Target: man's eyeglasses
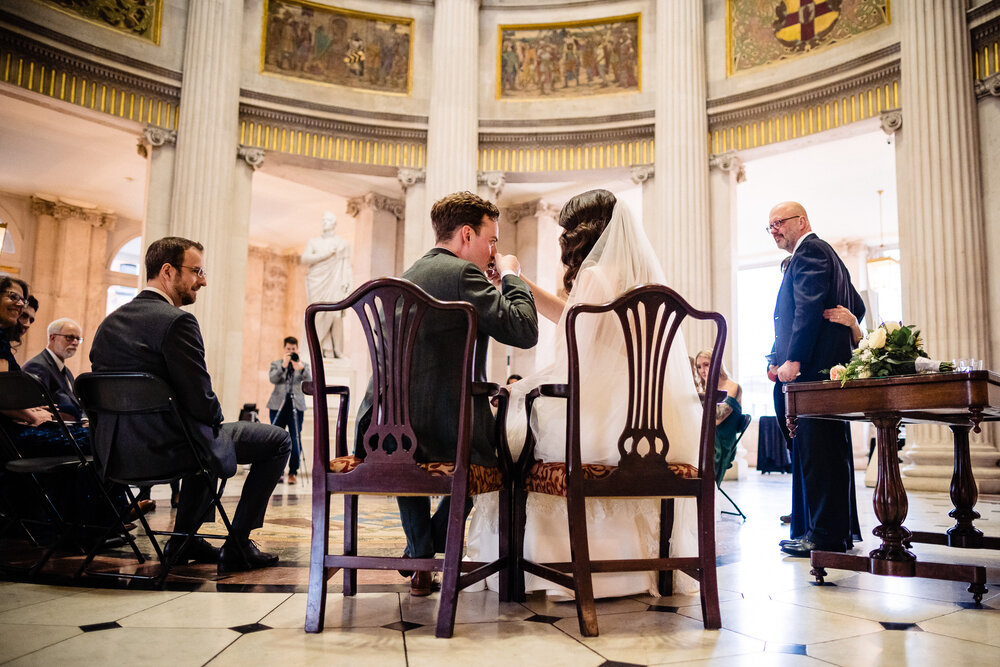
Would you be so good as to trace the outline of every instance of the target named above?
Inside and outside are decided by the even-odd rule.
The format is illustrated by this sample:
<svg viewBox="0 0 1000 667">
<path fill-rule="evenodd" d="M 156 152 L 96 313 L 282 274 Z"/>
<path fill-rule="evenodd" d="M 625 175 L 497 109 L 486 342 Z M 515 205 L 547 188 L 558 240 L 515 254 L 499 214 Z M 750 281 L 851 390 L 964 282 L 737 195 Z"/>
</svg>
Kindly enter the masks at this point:
<svg viewBox="0 0 1000 667">
<path fill-rule="evenodd" d="M 765 231 L 770 233 L 779 229 L 789 220 L 802 217 L 801 215 L 795 215 L 786 218 L 771 222 L 765 227 Z"/>
<path fill-rule="evenodd" d="M 190 270 L 199 278 L 207 278 L 207 273 L 204 267 L 194 267 L 182 265 L 171 264 L 177 268 L 186 268 Z"/>
<path fill-rule="evenodd" d="M 82 336 L 78 336 L 69 334 L 52 334 L 54 335 L 62 337 L 66 339 L 70 343 L 79 342 L 77 343 L 82 343 L 84 339 Z"/>
<path fill-rule="evenodd" d="M 16 304 L 22 304 L 22 305 L 27 303 L 27 298 L 18 293 L 14 291 L 9 291 L 5 293 L 7 297 Z"/>
</svg>

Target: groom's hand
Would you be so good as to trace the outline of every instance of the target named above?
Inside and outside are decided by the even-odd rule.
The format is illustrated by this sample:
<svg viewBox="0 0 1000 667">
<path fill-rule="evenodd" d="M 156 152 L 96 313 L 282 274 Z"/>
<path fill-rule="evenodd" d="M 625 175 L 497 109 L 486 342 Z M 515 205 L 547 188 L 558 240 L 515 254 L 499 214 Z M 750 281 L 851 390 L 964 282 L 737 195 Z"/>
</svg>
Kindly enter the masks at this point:
<svg viewBox="0 0 1000 667">
<path fill-rule="evenodd" d="M 505 255 L 498 253 L 495 256 L 495 276 L 496 274 L 495 284 L 499 286 L 502 275 L 507 272 L 511 272 L 520 277 L 520 265 L 518 259 L 513 255 Z"/>
</svg>

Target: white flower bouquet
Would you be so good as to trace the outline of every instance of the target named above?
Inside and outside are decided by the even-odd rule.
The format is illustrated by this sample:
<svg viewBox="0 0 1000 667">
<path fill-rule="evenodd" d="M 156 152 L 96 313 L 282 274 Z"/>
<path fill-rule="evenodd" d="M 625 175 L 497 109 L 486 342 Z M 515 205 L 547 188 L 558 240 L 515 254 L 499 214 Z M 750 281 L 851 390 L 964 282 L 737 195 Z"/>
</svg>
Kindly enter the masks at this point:
<svg viewBox="0 0 1000 667">
<path fill-rule="evenodd" d="M 954 370 L 953 363 L 930 360 L 923 349 L 919 330 L 913 325 L 903 325 L 897 322 L 885 322 L 862 338 L 847 365 L 837 365 L 830 369 L 830 380 L 840 380 L 842 384 L 849 380 L 886 377 L 924 372 L 946 372 Z"/>
</svg>

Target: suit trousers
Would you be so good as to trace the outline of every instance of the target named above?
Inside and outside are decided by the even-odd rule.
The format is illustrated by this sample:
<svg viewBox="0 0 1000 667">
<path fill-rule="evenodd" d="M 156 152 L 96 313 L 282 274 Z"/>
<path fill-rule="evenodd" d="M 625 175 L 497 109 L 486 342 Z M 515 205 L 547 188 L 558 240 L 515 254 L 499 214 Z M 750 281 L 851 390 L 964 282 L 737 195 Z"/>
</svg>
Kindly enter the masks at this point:
<svg viewBox="0 0 1000 667">
<path fill-rule="evenodd" d="M 272 493 L 283 471 L 290 452 L 291 442 L 288 432 L 275 426 L 254 422 L 239 421 L 221 424 L 220 430 L 228 431 L 234 444 L 237 464 L 250 464 L 250 470 L 244 482 L 238 506 L 232 520 L 232 532 L 236 538 L 246 538 L 252 530 L 261 526 Z M 209 502 L 216 484 L 209 484 L 202 476 L 190 476 L 183 479 L 174 530 L 180 532 L 196 531 L 204 521 L 211 520 L 214 514 L 211 508 L 203 515 L 198 514 Z"/>
<path fill-rule="evenodd" d="M 287 429 L 291 438 L 291 451 L 288 466 L 289 474 L 297 474 L 300 465 L 301 447 L 301 433 L 303 424 L 304 412 L 294 408 L 290 399 L 287 396 L 280 410 L 269 410 L 270 423 L 280 428 Z"/>
<path fill-rule="evenodd" d="M 407 540 L 407 546 L 404 553 L 411 558 L 430 558 L 439 553 L 443 553 L 445 548 L 450 507 L 450 497 L 446 496 L 441 500 L 432 517 L 430 510 L 430 496 L 399 496 L 397 500 L 401 521 Z M 472 498 L 468 498 L 464 509 L 463 518 L 467 517 L 473 506 Z"/>
</svg>

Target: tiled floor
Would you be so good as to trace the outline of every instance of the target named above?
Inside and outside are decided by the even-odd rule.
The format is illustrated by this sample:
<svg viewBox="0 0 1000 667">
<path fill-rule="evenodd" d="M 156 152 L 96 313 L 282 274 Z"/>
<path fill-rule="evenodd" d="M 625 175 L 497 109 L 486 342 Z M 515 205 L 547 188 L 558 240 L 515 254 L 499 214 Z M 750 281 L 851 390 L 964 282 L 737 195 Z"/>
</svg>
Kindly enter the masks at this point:
<svg viewBox="0 0 1000 667">
<path fill-rule="evenodd" d="M 786 535 L 776 518 L 788 508 L 790 477 L 752 473 L 739 482 L 726 482 L 726 488 L 750 517 L 746 523 L 725 515 L 717 522 L 722 631 L 704 631 L 697 597 L 654 598 L 646 596 L 610 600 L 599 603 L 600 637 L 580 637 L 573 605 L 532 597 L 524 604 L 500 603 L 493 592 L 464 593 L 460 598 L 455 636 L 447 641 L 433 637 L 437 598 L 410 598 L 402 579 L 392 572 L 368 574 L 354 599 L 330 595 L 323 634 L 303 633 L 309 521 L 308 484 L 279 487 L 260 536 L 263 546 L 281 553 L 282 567 L 234 577 L 219 577 L 210 566 L 189 567 L 171 579 L 165 592 L 65 586 L 72 558 L 55 565 L 45 584 L 0 581 L 0 662 L 19 665 L 90 664 L 132 660 L 146 664 L 229 664 L 534 665 L 579 667 L 616 664 L 809 665 L 1000 665 L 1000 554 L 983 550 L 960 551 L 914 544 L 919 558 L 987 565 L 990 587 L 982 606 L 973 605 L 965 583 L 889 578 L 831 570 L 825 586 L 813 585 L 807 560 L 782 557 L 775 543 Z M 364 510 L 366 534 L 374 541 L 374 552 L 396 553 L 402 543 L 391 500 L 373 500 Z M 911 494 L 908 528 L 939 531 L 950 524 L 947 494 Z M 990 535 L 1000 535 L 1000 497 L 980 497 L 978 526 Z M 858 488 L 864 540 L 857 553 L 874 548 L 871 489 Z M 163 495 L 160 509 L 151 516 L 159 524 L 171 521 Z"/>
</svg>

